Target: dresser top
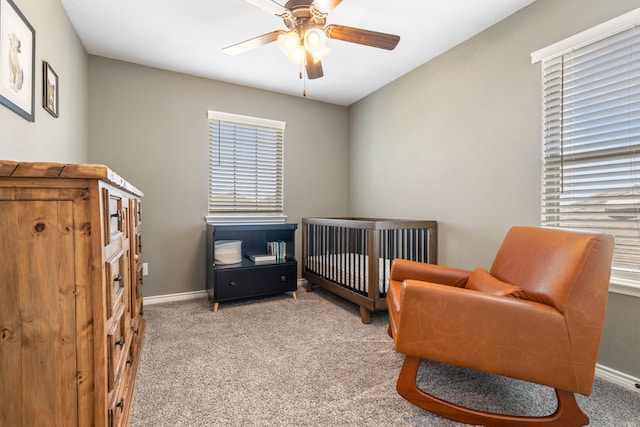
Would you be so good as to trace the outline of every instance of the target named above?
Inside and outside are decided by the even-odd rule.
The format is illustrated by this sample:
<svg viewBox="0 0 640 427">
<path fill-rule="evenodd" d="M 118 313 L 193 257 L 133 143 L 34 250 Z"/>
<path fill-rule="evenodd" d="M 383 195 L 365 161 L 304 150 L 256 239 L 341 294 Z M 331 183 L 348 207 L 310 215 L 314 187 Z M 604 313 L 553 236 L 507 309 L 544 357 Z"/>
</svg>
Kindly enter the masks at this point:
<svg viewBox="0 0 640 427">
<path fill-rule="evenodd" d="M 96 179 L 105 180 L 115 185 L 141 197 L 144 196 L 142 192 L 110 169 L 107 166 L 99 164 L 68 164 L 49 162 L 21 162 L 6 160 L 0 160 L 0 177 L 35 178 L 58 178 L 81 179 Z"/>
</svg>

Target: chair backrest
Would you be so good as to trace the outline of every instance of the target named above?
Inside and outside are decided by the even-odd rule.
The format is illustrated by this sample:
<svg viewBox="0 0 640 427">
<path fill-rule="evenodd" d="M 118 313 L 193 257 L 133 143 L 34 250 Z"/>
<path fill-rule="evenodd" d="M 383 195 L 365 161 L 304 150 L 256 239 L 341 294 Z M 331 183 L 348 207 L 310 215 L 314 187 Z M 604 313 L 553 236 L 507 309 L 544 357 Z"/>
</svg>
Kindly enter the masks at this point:
<svg viewBox="0 0 640 427">
<path fill-rule="evenodd" d="M 564 317 L 573 356 L 573 369 L 580 386 L 577 390 L 586 395 L 590 393 L 607 303 L 614 246 L 614 237 L 607 234 L 590 234 L 551 229 L 528 227 L 513 227 L 507 234 L 495 258 L 491 271 L 492 275 L 503 281 L 517 285 L 523 288 L 526 299 L 543 303 L 555 307 Z"/>
<path fill-rule="evenodd" d="M 614 242 L 613 236 L 605 234 L 593 234 L 546 228 L 517 226 L 509 230 L 494 260 L 491 270 L 491 275 L 505 282 L 520 286 L 524 291 L 526 299 L 546 304 L 554 307 L 564 314 L 568 304 L 581 293 L 591 295 L 595 292 L 607 294 L 609 283 Z"/>
</svg>

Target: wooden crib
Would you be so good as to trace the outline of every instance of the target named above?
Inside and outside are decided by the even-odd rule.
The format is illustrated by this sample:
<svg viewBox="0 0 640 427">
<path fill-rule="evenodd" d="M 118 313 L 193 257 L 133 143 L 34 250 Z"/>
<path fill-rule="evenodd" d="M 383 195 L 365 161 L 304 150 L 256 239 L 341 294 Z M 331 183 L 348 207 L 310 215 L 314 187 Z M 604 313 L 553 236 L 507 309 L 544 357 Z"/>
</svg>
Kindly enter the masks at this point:
<svg viewBox="0 0 640 427">
<path fill-rule="evenodd" d="M 307 291 L 312 291 L 313 285 L 318 285 L 360 306 L 361 321 L 366 324 L 370 323 L 372 311 L 386 310 L 386 296 L 392 259 L 399 258 L 437 264 L 437 221 L 390 219 L 352 218 L 302 218 L 302 277 L 307 280 Z"/>
</svg>

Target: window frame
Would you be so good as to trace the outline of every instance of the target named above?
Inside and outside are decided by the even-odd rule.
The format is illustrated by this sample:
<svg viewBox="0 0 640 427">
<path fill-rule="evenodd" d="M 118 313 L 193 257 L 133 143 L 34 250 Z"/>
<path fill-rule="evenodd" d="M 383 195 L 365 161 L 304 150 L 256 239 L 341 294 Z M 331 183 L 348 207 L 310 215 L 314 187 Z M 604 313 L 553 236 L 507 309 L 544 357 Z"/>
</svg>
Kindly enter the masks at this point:
<svg viewBox="0 0 640 427">
<path fill-rule="evenodd" d="M 208 160 L 208 196 L 206 221 L 213 224 L 284 223 L 288 217 L 284 214 L 284 134 L 286 123 L 282 121 L 209 110 L 207 114 L 209 155 Z M 250 185 L 249 199 L 257 199 L 253 207 L 246 209 L 251 203 L 245 203 L 245 210 L 232 203 L 226 202 L 226 208 L 212 209 L 216 202 L 220 203 L 223 197 L 220 192 L 216 193 L 214 185 L 217 181 L 219 190 L 223 186 L 233 187 L 234 195 L 239 183 Z M 257 200 L 264 192 L 260 189 L 266 183 L 274 186 L 273 191 L 267 189 L 275 198 L 273 202 L 263 204 Z M 219 171 L 214 171 L 216 164 L 225 159 L 229 161 L 226 170 L 215 179 L 214 175 Z M 253 168 L 257 173 L 250 179 L 240 177 L 239 169 L 245 172 Z M 262 175 L 257 172 L 265 163 L 269 161 L 269 170 Z M 240 147 L 245 148 L 244 154 L 236 149 L 231 155 L 231 147 Z M 248 156 L 246 148 L 252 149 L 255 155 Z M 251 165 L 240 166 L 241 161 L 247 161 Z M 234 130 L 233 134 L 226 132 Z M 255 131 L 255 137 L 250 133 Z M 253 184 L 247 182 L 256 180 Z M 221 133 L 221 128 L 226 131 Z"/>
<path fill-rule="evenodd" d="M 572 52 L 634 28 L 640 29 L 640 8 L 639 8 L 604 23 L 539 50 L 531 53 L 531 61 L 534 65 L 540 61 L 543 65 L 542 75 L 544 79 L 544 64 L 557 59 Z M 631 296 L 640 297 L 640 274 L 626 274 L 616 269 L 612 273 L 610 291 Z M 544 204 L 545 187 L 544 178 L 544 161 L 543 163 L 541 197 Z M 543 155 L 547 142 L 543 134 Z M 543 204 L 541 214 L 541 222 L 545 214 Z M 545 89 L 543 80 L 542 92 L 544 97 Z M 545 107 L 543 98 L 543 121 Z"/>
</svg>

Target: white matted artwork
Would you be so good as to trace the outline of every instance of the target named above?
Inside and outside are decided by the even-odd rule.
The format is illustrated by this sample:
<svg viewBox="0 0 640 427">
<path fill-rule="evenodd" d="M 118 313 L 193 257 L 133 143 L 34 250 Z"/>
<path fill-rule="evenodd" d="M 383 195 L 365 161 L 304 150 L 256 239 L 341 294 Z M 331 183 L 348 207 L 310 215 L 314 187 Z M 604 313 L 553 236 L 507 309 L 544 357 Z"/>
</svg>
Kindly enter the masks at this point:
<svg viewBox="0 0 640 427">
<path fill-rule="evenodd" d="M 0 0 L 0 103 L 9 108 L 27 120 L 34 122 L 34 88 L 35 66 L 35 30 L 30 24 L 12 0 Z"/>
</svg>

